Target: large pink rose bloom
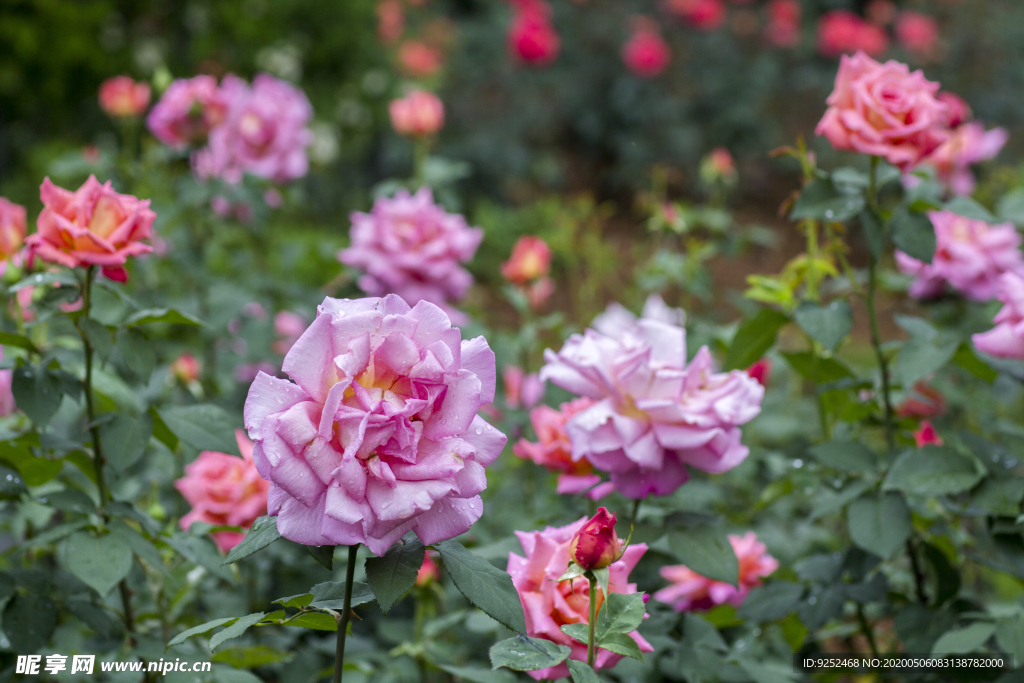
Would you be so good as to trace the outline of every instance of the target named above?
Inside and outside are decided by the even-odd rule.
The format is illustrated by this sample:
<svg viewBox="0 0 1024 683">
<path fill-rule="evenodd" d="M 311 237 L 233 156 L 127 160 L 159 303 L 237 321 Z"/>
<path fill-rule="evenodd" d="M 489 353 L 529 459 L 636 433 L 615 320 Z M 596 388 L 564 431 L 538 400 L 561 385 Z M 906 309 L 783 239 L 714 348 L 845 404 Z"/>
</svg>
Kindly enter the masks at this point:
<svg viewBox="0 0 1024 683">
<path fill-rule="evenodd" d="M 210 131 L 224 120 L 227 112 L 227 103 L 219 88 L 215 78 L 208 75 L 201 75 L 188 79 L 177 79 L 170 85 L 150 112 L 146 120 L 149 130 L 164 144 L 180 148 L 205 140 Z"/>
<path fill-rule="evenodd" d="M 237 526 L 248 529 L 258 517 L 267 513 L 268 483 L 261 478 L 253 462 L 253 445 L 242 430 L 236 430 L 236 439 L 243 458 L 218 452 L 204 451 L 191 463 L 185 466 L 185 476 L 175 481 L 175 486 L 186 500 L 192 505 L 192 510 L 180 520 L 181 529 L 188 530 L 194 522 L 204 522 L 214 525 Z M 222 531 L 211 534 L 220 549 L 226 552 L 239 543 L 245 536 L 243 532 Z"/>
<path fill-rule="evenodd" d="M 750 450 L 741 444 L 740 426 L 757 416 L 765 389 L 743 371 L 716 373 L 708 347 L 702 347 L 688 366 L 684 328 L 649 316 L 632 323 L 613 308 L 582 335 L 573 335 L 558 353 L 545 350 L 546 365 L 541 369 L 541 378 L 596 402 L 566 422 L 574 460 L 587 459 L 598 469 L 609 472 L 614 488 L 629 498 L 640 499 L 650 495 L 669 495 L 688 479 L 687 465 L 718 474 L 741 464 Z M 626 325 L 615 330 L 609 323 L 617 319 Z"/>
<path fill-rule="evenodd" d="M 727 603 L 737 607 L 743 602 L 751 590 L 761 584 L 761 578 L 772 574 L 779 566 L 778 561 L 768 554 L 765 545 L 758 540 L 754 532 L 747 532 L 744 536 L 730 535 L 729 539 L 739 563 L 739 587 L 723 582 L 710 579 L 700 575 L 683 565 L 661 567 L 660 575 L 673 584 L 653 594 L 655 599 L 671 605 L 678 611 L 695 610 L 706 610 L 720 604 Z"/>
<path fill-rule="evenodd" d="M 307 148 L 313 139 L 308 125 L 314 111 L 304 93 L 293 85 L 267 74 L 256 75 L 251 87 L 238 77 L 228 74 L 222 81 L 220 92 L 228 107 L 226 119 L 210 131 L 208 146 L 194 156 L 194 168 L 200 177 L 216 176 L 228 182 L 237 183 L 247 173 L 278 182 L 285 182 L 304 176 L 308 170 Z"/>
<path fill-rule="evenodd" d="M 278 529 L 284 537 L 305 545 L 350 545 L 363 542 L 378 556 L 408 531 L 415 531 L 426 545 L 463 534 L 482 514 L 481 492 L 487 487 L 484 468 L 498 457 L 507 437 L 476 415 L 480 407 L 494 400 L 495 358 L 483 336 L 465 342 L 440 307 L 424 301 L 412 308 L 396 295 L 380 298 L 323 300 L 315 320 L 285 356 L 282 367 L 295 383 L 260 373 L 251 386 L 244 410 L 245 425 L 256 444 L 253 458 L 261 475 L 270 481 L 269 514 L 278 516 Z"/>
<path fill-rule="evenodd" d="M 30 254 L 48 262 L 60 264 L 71 268 L 99 264 L 107 276 L 119 281 L 127 280 L 127 275 L 123 267 L 129 257 L 151 252 L 153 248 L 141 241 L 151 237 L 151 227 L 157 215 L 149 208 L 150 201 L 114 192 L 110 181 L 102 185 L 92 175 L 75 193 L 53 185 L 47 177 L 39 190 L 43 208 L 37 220 L 37 232 L 29 236 L 26 241 Z"/>
<path fill-rule="evenodd" d="M 829 107 L 816 129 L 816 134 L 826 136 L 836 149 L 853 151 L 884 158 L 890 163 L 905 171 L 912 168 L 944 142 L 949 134 L 945 124 L 948 120 L 948 107 L 936 97 L 940 84 L 926 80 L 921 71 L 911 72 L 905 64 L 893 61 L 880 64 L 861 51 L 852 57 L 844 56 L 841 61 L 833 92 L 827 100 Z"/>
<path fill-rule="evenodd" d="M 447 213 L 444 208 L 434 203 L 431 189 L 424 187 L 411 195 L 405 190 L 399 190 L 393 198 L 379 197 L 370 213 L 355 212 L 351 214 L 351 246 L 338 252 L 338 261 L 364 272 L 358 281 L 359 287 L 368 294 L 378 296 L 393 292 L 413 304 L 425 300 L 447 309 L 447 302 L 460 299 L 472 283 L 472 276 L 460 265 L 471 260 L 483 237 L 483 230 L 470 227 L 461 215 Z"/>
<path fill-rule="evenodd" d="M 952 131 L 949 138 L 924 160 L 938 171 L 939 177 L 954 194 L 962 196 L 971 196 L 976 186 L 976 180 L 970 169 L 970 166 L 996 157 L 1008 140 L 1008 133 L 1002 127 L 986 131 L 983 124 L 979 122 L 969 122 L 961 125 Z"/>
<path fill-rule="evenodd" d="M 973 335 L 972 340 L 978 350 L 996 357 L 1024 359 L 1024 275 L 1020 272 L 1009 272 L 1001 276 L 998 298 L 1004 305 L 993 320 L 995 327 L 987 332 Z"/>
<path fill-rule="evenodd" d="M 991 225 L 981 220 L 963 217 L 948 211 L 933 211 L 928 214 L 935 229 L 936 239 L 936 251 L 931 264 L 926 264 L 900 251 L 895 253 L 896 263 L 901 271 L 915 277 L 909 289 L 910 296 L 920 299 L 933 298 L 942 294 L 947 284 L 964 297 L 977 301 L 988 301 L 995 297 L 999 288 L 999 277 L 1006 272 L 1024 269 L 1024 260 L 1021 253 L 1021 238 L 1012 224 Z"/>
<path fill-rule="evenodd" d="M 588 581 L 582 579 L 557 581 L 569 567 L 571 540 L 589 519 L 584 517 L 570 525 L 562 527 L 549 527 L 542 531 L 515 532 L 524 550 L 525 557 L 510 552 L 507 570 L 519 594 L 524 610 L 528 635 L 571 647 L 570 659 L 586 661 L 587 647 L 560 631 L 562 624 L 589 623 L 590 594 Z M 628 576 L 648 548 L 644 543 L 629 545 L 619 560 L 609 565 L 609 593 L 633 594 L 637 592 L 636 584 L 628 583 Z M 527 673 L 536 680 L 569 677 L 568 666 L 563 662 L 557 666 Z M 598 648 L 596 664 L 597 669 L 614 667 L 623 656 Z M 643 652 L 653 652 L 654 648 L 635 630 L 630 635 Z M 604 601 L 603 591 L 598 588 L 598 609 Z"/>
</svg>

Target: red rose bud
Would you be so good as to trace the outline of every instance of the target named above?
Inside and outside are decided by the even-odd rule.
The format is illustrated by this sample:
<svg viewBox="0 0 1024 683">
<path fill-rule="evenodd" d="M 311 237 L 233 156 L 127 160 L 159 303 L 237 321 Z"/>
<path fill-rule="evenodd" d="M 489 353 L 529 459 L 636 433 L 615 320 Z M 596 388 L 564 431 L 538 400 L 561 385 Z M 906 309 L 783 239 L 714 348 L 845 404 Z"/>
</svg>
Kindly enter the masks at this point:
<svg viewBox="0 0 1024 683">
<path fill-rule="evenodd" d="M 770 359 L 766 357 L 759 360 L 746 369 L 746 373 L 764 387 L 767 387 L 772 370 L 772 363 Z"/>
<path fill-rule="evenodd" d="M 439 571 L 438 566 L 431 556 L 429 551 L 425 554 L 423 563 L 417 574 L 415 581 L 415 586 L 421 588 L 425 587 L 439 578 Z"/>
<path fill-rule="evenodd" d="M 915 441 L 918 448 L 922 448 L 927 445 L 935 445 L 940 446 L 944 443 L 942 439 L 939 435 L 929 420 L 922 421 L 918 430 L 914 434 Z"/>
<path fill-rule="evenodd" d="M 586 570 L 599 569 L 605 568 L 617 560 L 621 553 L 621 544 L 615 532 L 615 515 L 608 512 L 606 508 L 600 507 L 595 515 L 585 523 L 575 535 L 570 546 L 570 556 L 575 563 Z"/>
</svg>

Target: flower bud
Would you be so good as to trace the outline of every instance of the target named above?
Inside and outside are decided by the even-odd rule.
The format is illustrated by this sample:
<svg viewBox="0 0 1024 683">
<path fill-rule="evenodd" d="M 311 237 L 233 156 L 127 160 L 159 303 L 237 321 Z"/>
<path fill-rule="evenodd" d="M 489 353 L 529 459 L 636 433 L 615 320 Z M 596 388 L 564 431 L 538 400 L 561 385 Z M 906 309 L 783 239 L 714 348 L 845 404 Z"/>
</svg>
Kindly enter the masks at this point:
<svg viewBox="0 0 1024 683">
<path fill-rule="evenodd" d="M 417 574 L 415 581 L 415 586 L 419 588 L 423 588 L 436 581 L 439 577 L 439 569 L 437 564 L 432 557 L 430 552 L 427 552 L 424 557 L 424 560 Z"/>
<path fill-rule="evenodd" d="M 150 86 L 144 82 L 136 82 L 128 76 L 118 76 L 106 80 L 101 84 L 98 97 L 101 108 L 109 115 L 116 118 L 131 118 L 141 116 L 149 105 L 151 93 Z"/>
<path fill-rule="evenodd" d="M 506 280 L 518 285 L 523 285 L 547 275 L 550 269 L 552 254 L 551 250 L 544 240 L 535 236 L 527 235 L 520 238 L 514 246 L 510 258 L 501 265 L 501 273 Z"/>
<path fill-rule="evenodd" d="M 442 128 L 444 121 L 444 107 L 442 101 L 431 92 L 418 90 L 410 93 L 405 97 L 391 101 L 389 108 L 392 125 L 395 131 L 401 135 L 409 137 L 417 137 L 433 135 Z"/>
<path fill-rule="evenodd" d="M 608 512 L 606 508 L 600 507 L 595 515 L 585 523 L 575 535 L 570 546 L 570 556 L 575 563 L 586 570 L 599 569 L 605 568 L 617 560 L 621 553 L 621 544 L 615 532 L 615 515 Z"/>
<path fill-rule="evenodd" d="M 199 379 L 200 375 L 200 366 L 198 360 L 191 354 L 186 352 L 177 358 L 171 365 L 171 371 L 182 383 L 188 384 Z"/>
</svg>

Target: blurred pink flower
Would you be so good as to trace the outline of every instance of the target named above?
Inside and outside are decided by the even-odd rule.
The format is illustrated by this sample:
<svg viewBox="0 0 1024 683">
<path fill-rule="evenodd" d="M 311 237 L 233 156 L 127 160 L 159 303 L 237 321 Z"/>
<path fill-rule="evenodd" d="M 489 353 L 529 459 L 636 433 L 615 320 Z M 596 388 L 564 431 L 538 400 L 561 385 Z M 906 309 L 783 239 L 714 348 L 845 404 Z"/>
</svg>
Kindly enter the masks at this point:
<svg viewBox="0 0 1024 683">
<path fill-rule="evenodd" d="M 235 369 L 234 376 L 237 382 L 245 384 L 253 382 L 257 376 L 263 373 L 274 377 L 278 371 L 276 366 L 266 361 L 261 361 L 256 363 L 239 364 Z"/>
<path fill-rule="evenodd" d="M 657 23 L 645 17 L 641 17 L 636 20 L 633 32 L 627 43 L 622 47 L 621 54 L 624 63 L 633 73 L 642 78 L 651 78 L 658 75 L 669 65 L 671 58 L 671 53 L 668 45 L 662 37 Z"/>
<path fill-rule="evenodd" d="M 939 29 L 936 21 L 932 16 L 910 11 L 905 11 L 900 13 L 896 22 L 895 33 L 900 46 L 906 50 L 922 57 L 930 57 L 939 41 Z"/>
<path fill-rule="evenodd" d="M 11 309 L 13 314 L 15 306 L 21 318 L 25 322 L 32 322 L 37 318 L 32 306 L 35 289 L 35 286 L 27 286 L 18 290 L 15 295 L 14 299 L 11 303 Z"/>
<path fill-rule="evenodd" d="M 706 610 L 718 605 L 727 603 L 737 607 L 743 602 L 751 590 L 761 584 L 761 578 L 772 574 L 779 566 L 778 561 L 768 554 L 765 545 L 758 540 L 754 532 L 748 532 L 742 536 L 729 535 L 729 540 L 739 562 L 739 587 L 699 575 L 684 565 L 668 566 L 660 568 L 661 576 L 673 584 L 653 594 L 654 599 L 672 605 L 677 611 Z"/>
<path fill-rule="evenodd" d="M 726 16 L 726 7 L 723 0 L 665 0 L 665 6 L 668 11 L 680 17 L 697 29 L 708 31 L 717 29 L 724 23 Z"/>
<path fill-rule="evenodd" d="M 543 396 L 544 386 L 536 373 L 526 374 L 520 366 L 508 365 L 502 369 L 502 374 L 504 389 L 504 398 L 506 406 L 513 409 L 523 407 L 529 409 L 538 403 Z"/>
<path fill-rule="evenodd" d="M 445 111 L 442 101 L 433 93 L 423 90 L 415 90 L 401 98 L 393 100 L 389 103 L 389 112 L 393 129 L 399 134 L 408 137 L 420 137 L 433 135 L 440 131 L 444 124 Z"/>
<path fill-rule="evenodd" d="M 949 136 L 946 126 L 949 108 L 935 97 L 940 85 L 926 80 L 921 71 L 911 72 L 906 65 L 893 60 L 882 65 L 860 51 L 854 57 L 843 56 L 835 82 L 835 88 L 827 101 L 829 107 L 816 129 L 816 134 L 825 136 L 837 150 L 848 150 L 884 158 L 891 164 L 907 172 L 937 149 Z"/>
<path fill-rule="evenodd" d="M 937 99 L 941 102 L 946 105 L 948 110 L 946 124 L 950 128 L 958 128 L 961 124 L 966 122 L 972 118 L 972 114 L 970 106 L 960 97 L 950 92 L 943 91 L 937 95 Z"/>
<path fill-rule="evenodd" d="M 182 354 L 171 364 L 170 369 L 172 373 L 178 380 L 187 385 L 199 379 L 201 370 L 199 362 L 193 354 L 187 352 Z"/>
<path fill-rule="evenodd" d="M 930 421 L 925 420 L 920 423 L 919 427 L 913 434 L 917 448 L 922 448 L 926 445 L 933 445 L 942 446 L 944 442 L 935 429 Z"/>
<path fill-rule="evenodd" d="M 872 0 L 868 4 L 866 10 L 866 16 L 872 22 L 880 26 L 887 26 L 893 22 L 897 15 L 898 9 L 892 0 Z"/>
<path fill-rule="evenodd" d="M 865 20 L 855 13 L 844 10 L 836 10 L 825 13 L 819 20 L 817 42 L 819 54 L 830 57 L 861 51 L 872 56 L 879 56 L 887 50 L 889 45 L 888 36 L 882 28 Z"/>
<path fill-rule="evenodd" d="M 0 416 L 8 416 L 14 413 L 17 409 L 12 390 L 13 370 L 9 369 L 0 370 Z M 4 348 L 0 345 L 0 360 L 3 359 Z"/>
<path fill-rule="evenodd" d="M 527 290 L 527 297 L 530 307 L 534 310 L 539 310 L 547 301 L 553 293 L 555 288 L 555 284 L 553 279 L 549 277 L 543 277 L 530 284 Z"/>
<path fill-rule="evenodd" d="M 746 369 L 746 373 L 764 387 L 767 388 L 768 383 L 772 372 L 772 362 L 770 358 L 762 358 Z"/>
<path fill-rule="evenodd" d="M 901 417 L 915 417 L 924 418 L 933 417 L 943 412 L 946 408 L 946 403 L 943 394 L 923 380 L 916 383 L 911 391 L 907 393 L 905 400 L 897 408 L 897 414 Z"/>
<path fill-rule="evenodd" d="M 801 36 L 801 23 L 802 10 L 799 0 L 770 0 L 767 6 L 769 20 L 765 31 L 765 35 L 770 43 L 779 47 L 794 47 L 800 44 Z"/>
<path fill-rule="evenodd" d="M 558 56 L 561 44 L 560 38 L 551 23 L 551 8 L 546 0 L 520 0 L 513 2 L 515 8 L 513 20 L 508 32 L 508 45 L 510 53 L 523 63 L 536 66 L 543 66 L 552 63 Z"/>
<path fill-rule="evenodd" d="M 524 609 L 528 636 L 545 639 L 571 648 L 570 659 L 586 662 L 587 647 L 562 632 L 560 628 L 564 624 L 588 623 L 590 600 L 597 599 L 599 609 L 605 598 L 603 590 L 599 588 L 597 596 L 591 596 L 588 582 L 582 579 L 558 581 L 568 568 L 570 559 L 569 548 L 574 537 L 588 520 L 584 517 L 564 527 L 549 527 L 541 531 L 515 532 L 523 548 L 525 557 L 510 552 L 507 570 L 518 592 Z M 629 545 L 620 559 L 609 566 L 609 593 L 633 594 L 637 592 L 636 584 L 628 583 L 628 576 L 648 548 L 644 543 Z M 569 677 L 567 664 L 563 663 L 553 667 L 526 673 L 536 680 Z M 622 656 L 603 649 L 598 649 L 595 669 L 611 669 L 621 660 Z M 637 644 L 642 652 L 654 652 L 653 648 L 637 631 L 628 634 Z"/>
<path fill-rule="evenodd" d="M 376 12 L 378 19 L 378 37 L 385 44 L 394 42 L 400 38 L 404 31 L 405 22 L 404 9 L 401 0 L 379 0 L 376 7 Z"/>
<path fill-rule="evenodd" d="M 1000 277 L 1004 272 L 1024 270 L 1024 259 L 1021 252 L 1021 238 L 1012 224 L 991 225 L 981 220 L 960 216 L 949 211 L 933 211 L 928 214 L 935 229 L 936 250 L 931 264 L 926 264 L 900 251 L 895 254 L 896 262 L 901 272 L 915 276 L 909 290 L 910 295 L 920 300 L 941 296 L 947 283 L 961 295 L 974 301 L 989 301 L 997 295 Z"/>
<path fill-rule="evenodd" d="M 417 588 L 423 588 L 438 580 L 440 575 L 440 571 L 437 563 L 434 558 L 435 551 L 431 550 L 427 550 L 424 555 L 424 560 L 417 574 L 414 584 Z"/>
<path fill-rule="evenodd" d="M 178 79 L 169 86 L 147 117 L 147 126 L 154 136 L 166 145 L 179 148 L 204 141 L 212 129 L 223 122 L 227 113 L 227 104 L 218 87 L 217 81 L 213 76 L 201 75 L 188 79 Z"/>
<path fill-rule="evenodd" d="M 269 508 L 283 537 L 305 545 L 349 545 L 363 542 L 378 557 L 407 532 L 414 531 L 426 545 L 464 534 L 483 512 L 479 494 L 487 487 L 484 468 L 499 456 L 507 437 L 477 415 L 479 408 L 495 398 L 495 358 L 483 336 L 464 341 L 441 309 L 423 300 L 412 309 L 395 294 L 381 299 L 324 299 L 313 322 L 284 358 L 283 369 L 295 383 L 260 374 L 251 386 L 244 408 L 244 423 L 255 443 L 254 460 L 262 476 L 271 481 Z"/>
<path fill-rule="evenodd" d="M 266 74 L 258 74 L 251 85 L 230 73 L 222 80 L 220 92 L 228 107 L 225 121 L 210 131 L 208 146 L 193 156 L 194 169 L 201 178 L 217 177 L 230 183 L 239 183 L 245 173 L 278 182 L 284 182 L 303 177 L 308 171 L 307 147 L 313 139 L 308 124 L 314 112 L 304 92 L 287 82 Z"/>
<path fill-rule="evenodd" d="M 267 319 L 267 313 L 265 308 L 258 301 L 251 301 L 243 306 L 242 313 L 247 316 L 261 321 Z"/>
<path fill-rule="evenodd" d="M 358 280 L 359 287 L 366 293 L 377 296 L 389 293 L 396 293 L 412 305 L 423 300 L 445 307 L 449 301 L 460 299 L 472 283 L 472 275 L 459 265 L 471 260 L 483 236 L 482 229 L 469 227 L 461 215 L 447 213 L 440 205 L 435 205 L 430 188 L 424 187 L 412 195 L 402 188 L 393 198 L 379 197 L 370 213 L 352 212 L 351 246 L 338 252 L 338 258 L 342 263 L 365 272 Z"/>
<path fill-rule="evenodd" d="M 307 318 L 297 313 L 289 311 L 281 311 L 274 315 L 274 332 L 281 338 L 273 343 L 273 351 L 281 355 L 285 355 L 308 327 Z"/>
<path fill-rule="evenodd" d="M 192 505 L 192 510 L 179 520 L 181 528 L 187 531 L 194 522 L 204 522 L 217 526 L 237 526 L 247 530 L 257 518 L 266 514 L 269 484 L 260 477 L 253 462 L 253 443 L 245 435 L 244 430 L 236 430 L 236 438 L 242 457 L 211 451 L 204 451 L 191 463 L 185 466 L 185 476 L 175 481 L 175 486 L 186 500 Z M 219 531 L 211 535 L 222 552 L 227 552 L 244 539 L 245 532 Z"/>
<path fill-rule="evenodd" d="M 525 285 L 532 281 L 545 276 L 549 273 L 552 256 L 551 249 L 543 239 L 529 234 L 518 239 L 508 260 L 501 264 L 501 274 L 508 281 L 518 285 Z"/>
<path fill-rule="evenodd" d="M 124 266 L 129 257 L 151 252 L 152 248 L 141 241 L 149 238 L 156 215 L 150 208 L 150 200 L 140 200 L 133 196 L 120 194 L 113 190 L 110 181 L 102 185 L 92 175 L 75 193 L 53 185 L 47 177 L 39 190 L 43 208 L 37 220 L 37 232 L 26 239 L 30 254 L 47 262 L 60 264 L 70 268 L 99 264 L 108 278 L 122 282 L 128 278 Z"/>
<path fill-rule="evenodd" d="M 1009 272 L 1002 275 L 999 282 L 998 298 L 1004 305 L 993 320 L 995 327 L 987 332 L 973 335 L 971 339 L 978 350 L 996 357 L 1007 358 L 1024 359 L 1024 275 L 1020 272 Z"/>
<path fill-rule="evenodd" d="M 136 82 L 131 77 L 123 75 L 107 79 L 100 85 L 98 97 L 101 108 L 109 115 L 116 118 L 131 118 L 141 116 L 148 106 L 151 94 L 150 86 L 144 82 Z"/>
<path fill-rule="evenodd" d="M 20 261 L 20 252 L 25 240 L 26 230 L 26 211 L 24 207 L 13 203 L 0 196 L 0 276 L 5 272 L 9 263 Z"/>
<path fill-rule="evenodd" d="M 444 66 L 444 56 L 441 50 L 422 41 L 409 39 L 403 42 L 398 48 L 397 59 L 402 72 L 409 77 L 418 78 L 425 78 L 435 75 Z"/>
<path fill-rule="evenodd" d="M 586 398 L 580 398 L 564 403 L 556 410 L 544 404 L 530 411 L 530 420 L 537 437 L 537 443 L 528 441 L 524 438 L 514 445 L 513 452 L 517 457 L 529 460 L 554 472 L 559 472 L 557 492 L 561 494 L 576 494 L 581 493 L 600 483 L 600 477 L 594 474 L 592 464 L 584 457 L 573 459 L 572 447 L 569 437 L 565 430 L 566 422 L 578 413 L 590 407 L 595 402 Z"/>
<path fill-rule="evenodd" d="M 557 354 L 548 348 L 540 377 L 569 391 L 593 399 L 595 403 L 566 422 L 574 460 L 586 457 L 597 469 L 609 472 L 617 491 L 634 500 L 651 495 L 669 495 L 688 479 L 687 465 L 718 474 L 739 465 L 750 452 L 741 442 L 740 426 L 757 416 L 765 389 L 742 370 L 716 374 L 708 347 L 702 347 L 688 365 L 684 329 L 649 316 L 631 323 L 621 312 L 614 309 L 599 317 L 583 335 L 572 335 Z"/>
<path fill-rule="evenodd" d="M 971 165 L 995 158 L 1008 140 L 1008 134 L 1004 128 L 995 128 L 986 132 L 981 122 L 967 122 L 953 130 L 949 138 L 923 161 L 937 170 L 940 178 L 955 195 L 966 196 L 973 194 L 977 181 L 970 169 Z"/>
</svg>

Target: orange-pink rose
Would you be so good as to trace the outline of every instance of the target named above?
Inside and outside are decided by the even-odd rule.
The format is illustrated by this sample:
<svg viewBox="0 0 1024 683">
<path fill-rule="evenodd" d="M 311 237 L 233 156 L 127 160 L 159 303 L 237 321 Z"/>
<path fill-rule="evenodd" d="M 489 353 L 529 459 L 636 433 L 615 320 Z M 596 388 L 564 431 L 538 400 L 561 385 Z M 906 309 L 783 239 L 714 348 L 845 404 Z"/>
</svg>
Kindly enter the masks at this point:
<svg viewBox="0 0 1024 683">
<path fill-rule="evenodd" d="M 433 135 L 441 129 L 444 123 L 444 105 L 438 97 L 429 91 L 417 90 L 399 99 L 392 100 L 389 106 L 389 112 L 394 130 L 401 135 L 411 137 L 417 137 Z"/>
<path fill-rule="evenodd" d="M 151 94 L 150 86 L 143 82 L 136 82 L 131 77 L 122 75 L 108 79 L 101 84 L 98 95 L 100 105 L 108 115 L 118 118 L 126 118 L 142 116 L 148 106 Z"/>
<path fill-rule="evenodd" d="M 60 264 L 72 268 L 99 264 L 108 278 L 123 282 L 128 278 L 123 266 L 129 257 L 151 252 L 153 248 L 141 241 L 149 238 L 156 215 L 149 207 L 151 202 L 115 192 L 109 181 L 102 186 L 93 175 L 75 192 L 55 186 L 47 177 L 41 186 L 40 195 L 44 207 L 37 220 L 38 231 L 26 240 L 30 253 L 48 262 Z"/>
<path fill-rule="evenodd" d="M 19 252 L 25 239 L 26 229 L 26 211 L 24 207 L 13 203 L 0 196 L 0 264 L 0 274 L 6 269 L 7 262 Z"/>
</svg>

